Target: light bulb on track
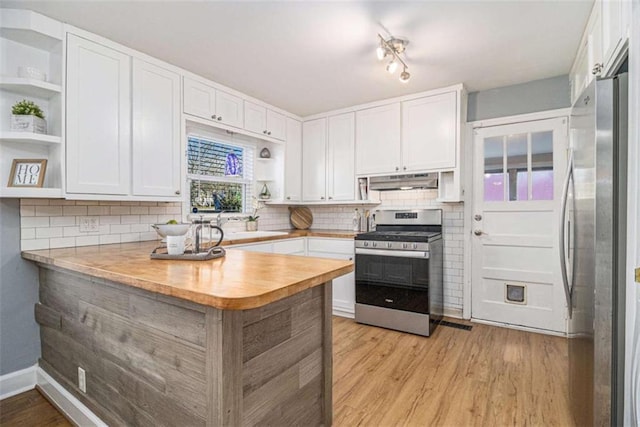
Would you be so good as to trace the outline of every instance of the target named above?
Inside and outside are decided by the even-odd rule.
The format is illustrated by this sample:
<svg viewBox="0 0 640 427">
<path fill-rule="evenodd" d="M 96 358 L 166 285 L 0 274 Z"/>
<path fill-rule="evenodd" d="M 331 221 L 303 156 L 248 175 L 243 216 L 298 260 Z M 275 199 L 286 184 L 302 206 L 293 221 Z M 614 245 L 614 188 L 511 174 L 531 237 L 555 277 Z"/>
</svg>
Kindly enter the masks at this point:
<svg viewBox="0 0 640 427">
<path fill-rule="evenodd" d="M 403 71 L 400 75 L 399 80 L 399 81 L 403 83 L 407 83 L 410 79 L 411 75 L 410 74 L 405 67 Z"/>
<path fill-rule="evenodd" d="M 394 60 L 393 60 L 387 65 L 386 69 L 390 74 L 394 74 L 398 67 L 398 63 Z"/>
</svg>

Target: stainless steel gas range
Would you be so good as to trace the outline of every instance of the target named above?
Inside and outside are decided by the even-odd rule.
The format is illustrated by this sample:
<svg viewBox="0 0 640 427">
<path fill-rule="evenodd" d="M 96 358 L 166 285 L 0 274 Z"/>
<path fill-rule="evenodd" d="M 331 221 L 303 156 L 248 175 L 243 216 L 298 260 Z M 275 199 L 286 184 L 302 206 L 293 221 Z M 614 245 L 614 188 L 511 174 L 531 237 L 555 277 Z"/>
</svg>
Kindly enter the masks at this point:
<svg viewBox="0 0 640 427">
<path fill-rule="evenodd" d="M 374 213 L 375 231 L 357 235 L 355 239 L 355 263 L 356 295 L 355 318 L 357 322 L 403 331 L 425 336 L 429 336 L 442 318 L 443 308 L 443 265 L 442 210 L 381 210 Z"/>
</svg>

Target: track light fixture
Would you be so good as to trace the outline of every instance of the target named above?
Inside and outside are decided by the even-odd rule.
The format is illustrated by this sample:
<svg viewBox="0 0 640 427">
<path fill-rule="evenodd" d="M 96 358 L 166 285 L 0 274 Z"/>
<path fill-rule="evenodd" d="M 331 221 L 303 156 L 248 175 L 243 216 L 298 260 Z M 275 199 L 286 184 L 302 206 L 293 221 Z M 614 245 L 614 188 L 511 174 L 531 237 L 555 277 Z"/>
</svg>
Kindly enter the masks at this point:
<svg viewBox="0 0 640 427">
<path fill-rule="evenodd" d="M 391 56 L 391 61 L 387 64 L 386 69 L 390 74 L 394 74 L 401 63 L 403 67 L 403 71 L 400 75 L 399 80 L 403 83 L 407 83 L 409 80 L 411 75 L 408 71 L 408 66 L 399 55 L 404 52 L 409 42 L 410 41 L 392 37 L 386 41 L 379 33 L 380 45 L 376 48 L 376 53 L 378 60 L 383 61 L 386 57 Z"/>
</svg>

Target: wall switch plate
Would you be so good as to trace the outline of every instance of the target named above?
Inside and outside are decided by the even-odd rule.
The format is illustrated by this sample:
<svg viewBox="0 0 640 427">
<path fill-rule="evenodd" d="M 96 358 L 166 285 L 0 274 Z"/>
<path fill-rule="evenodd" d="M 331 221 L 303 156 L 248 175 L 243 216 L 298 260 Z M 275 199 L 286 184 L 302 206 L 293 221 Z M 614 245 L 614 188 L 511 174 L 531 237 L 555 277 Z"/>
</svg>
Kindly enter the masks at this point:
<svg viewBox="0 0 640 427">
<path fill-rule="evenodd" d="M 86 393 L 86 376 L 84 368 L 78 367 L 78 386 L 81 391 L 85 393 Z"/>
<path fill-rule="evenodd" d="M 99 230 L 98 218 L 90 217 L 81 217 L 80 219 L 79 230 L 81 232 L 98 232 Z"/>
</svg>

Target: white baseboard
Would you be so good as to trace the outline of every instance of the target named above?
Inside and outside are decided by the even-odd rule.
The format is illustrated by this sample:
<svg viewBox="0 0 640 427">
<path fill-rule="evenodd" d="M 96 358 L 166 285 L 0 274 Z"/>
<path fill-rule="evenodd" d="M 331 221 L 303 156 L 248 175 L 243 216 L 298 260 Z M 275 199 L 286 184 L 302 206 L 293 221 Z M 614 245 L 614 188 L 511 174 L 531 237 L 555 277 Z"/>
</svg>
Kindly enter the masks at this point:
<svg viewBox="0 0 640 427">
<path fill-rule="evenodd" d="M 541 329 L 510 324 L 499 322 L 485 320 L 472 318 L 471 322 L 506 328 L 523 331 L 543 334 L 555 336 L 566 337 L 567 335 L 566 333 L 557 331 Z"/>
<path fill-rule="evenodd" d="M 355 309 L 353 304 L 342 304 L 338 301 L 333 301 L 333 308 L 332 312 L 334 316 L 349 318 L 353 319 L 355 316 Z"/>
<path fill-rule="evenodd" d="M 75 424 L 80 426 L 107 427 L 107 425 L 87 407 L 43 370 L 37 367 L 37 384 L 40 390 L 57 408 L 64 416 Z"/>
<path fill-rule="evenodd" d="M 38 368 L 37 364 L 25 369 L 24 369 L 0 376 L 0 400 L 16 395 L 20 393 L 34 389 L 37 381 L 37 377 L 36 373 Z"/>
<path fill-rule="evenodd" d="M 463 310 L 460 308 L 443 307 L 443 312 L 444 316 L 453 318 L 462 319 L 463 319 Z"/>
</svg>

